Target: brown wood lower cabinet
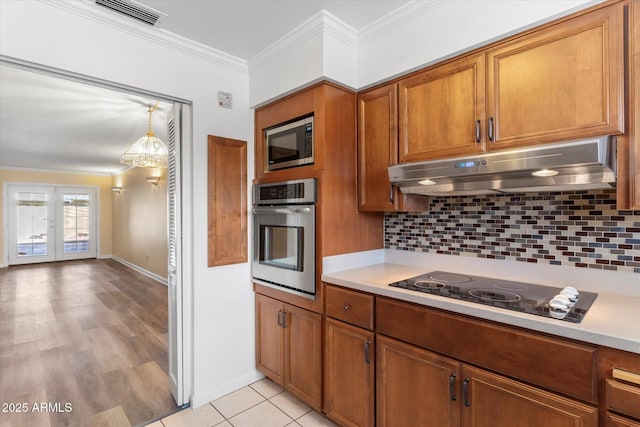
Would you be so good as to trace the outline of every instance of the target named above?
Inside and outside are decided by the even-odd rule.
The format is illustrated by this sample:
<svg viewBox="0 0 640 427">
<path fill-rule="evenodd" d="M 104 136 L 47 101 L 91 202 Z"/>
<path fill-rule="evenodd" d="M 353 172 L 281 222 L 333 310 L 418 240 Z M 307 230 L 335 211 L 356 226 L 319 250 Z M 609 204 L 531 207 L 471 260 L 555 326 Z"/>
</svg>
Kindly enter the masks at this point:
<svg viewBox="0 0 640 427">
<path fill-rule="evenodd" d="M 324 387 L 325 395 L 324 408 L 326 415 L 344 427 L 374 427 L 375 360 L 374 355 L 374 335 L 371 331 L 342 322 L 327 317 L 325 321 L 325 376 Z"/>
<path fill-rule="evenodd" d="M 320 410 L 322 397 L 322 318 L 320 314 L 309 311 L 256 293 L 256 368 L 278 384 L 282 386 L 314 409 Z"/>
<path fill-rule="evenodd" d="M 462 374 L 462 397 L 461 402 L 463 427 L 528 427 L 538 426 L 553 427 L 598 427 L 598 415 L 597 408 L 551 393 L 524 384 L 489 372 L 463 365 Z"/>
<path fill-rule="evenodd" d="M 381 335 L 377 335 L 377 426 L 404 426 L 445 427 L 449 426 L 478 427 L 598 427 L 597 408 L 489 372 L 465 365 L 457 361 L 415 346 Z"/>
<path fill-rule="evenodd" d="M 640 422 L 608 412 L 607 411 L 606 418 L 606 427 L 640 427 Z"/>
<path fill-rule="evenodd" d="M 340 426 L 421 427 L 640 427 L 640 354 L 565 339 L 363 292 L 326 285 L 324 356 L 324 412 Z M 375 342 L 375 352 L 370 348 L 367 357 L 367 342 Z M 273 352 L 283 345 L 272 339 Z"/>
<path fill-rule="evenodd" d="M 460 425 L 460 412 L 458 379 L 460 375 L 460 363 L 412 345 L 378 334 L 376 338 L 377 370 L 377 406 L 376 411 L 377 427 L 413 427 L 417 426 L 430 427 L 451 427 Z"/>
</svg>

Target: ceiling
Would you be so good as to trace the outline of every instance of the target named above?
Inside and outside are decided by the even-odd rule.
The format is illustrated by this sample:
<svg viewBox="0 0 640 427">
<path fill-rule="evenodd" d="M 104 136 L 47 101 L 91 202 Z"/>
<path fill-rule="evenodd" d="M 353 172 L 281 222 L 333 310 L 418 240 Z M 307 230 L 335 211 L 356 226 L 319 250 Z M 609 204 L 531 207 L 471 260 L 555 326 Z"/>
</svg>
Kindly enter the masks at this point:
<svg viewBox="0 0 640 427">
<path fill-rule="evenodd" d="M 88 173 L 111 174 L 124 170 L 118 158 L 138 138 L 147 131 L 147 109 L 155 100 L 4 65 L 0 65 L 0 167 L 58 170 Z M 404 0 L 146 0 L 141 3 L 165 13 L 158 26 L 168 31 L 247 60 L 323 9 L 358 30 L 406 3 Z M 159 109 L 153 116 L 153 131 L 166 142 L 166 114 L 171 105 L 161 102 Z"/>
<path fill-rule="evenodd" d="M 119 157 L 141 136 L 147 132 L 148 122 L 148 105 L 155 105 L 155 100 L 26 70 L 0 64 L 0 167 L 27 168 L 110 174 L 123 170 L 125 166 L 119 163 Z M 153 115 L 153 131 L 166 143 L 166 114 L 172 104 L 160 103 L 158 109 Z"/>
<path fill-rule="evenodd" d="M 325 10 L 356 30 L 362 28 L 408 2 L 407 0 L 178 0 L 143 0 L 140 2 L 168 15 L 161 17 L 159 27 L 243 59 L 249 59 L 274 42 L 320 11 Z"/>
</svg>

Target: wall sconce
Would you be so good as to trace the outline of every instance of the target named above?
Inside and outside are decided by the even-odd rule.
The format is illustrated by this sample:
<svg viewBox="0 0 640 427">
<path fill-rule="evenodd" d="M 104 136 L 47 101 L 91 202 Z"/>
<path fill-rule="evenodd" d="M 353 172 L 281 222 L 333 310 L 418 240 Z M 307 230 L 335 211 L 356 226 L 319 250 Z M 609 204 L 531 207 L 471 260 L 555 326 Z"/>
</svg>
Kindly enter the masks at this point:
<svg viewBox="0 0 640 427">
<path fill-rule="evenodd" d="M 156 176 L 149 176 L 145 178 L 149 183 L 155 186 L 157 186 L 159 181 L 160 181 L 160 177 Z"/>
<path fill-rule="evenodd" d="M 122 187 L 118 186 L 115 186 L 111 187 L 111 190 L 115 193 L 120 193 L 122 191 Z"/>
</svg>

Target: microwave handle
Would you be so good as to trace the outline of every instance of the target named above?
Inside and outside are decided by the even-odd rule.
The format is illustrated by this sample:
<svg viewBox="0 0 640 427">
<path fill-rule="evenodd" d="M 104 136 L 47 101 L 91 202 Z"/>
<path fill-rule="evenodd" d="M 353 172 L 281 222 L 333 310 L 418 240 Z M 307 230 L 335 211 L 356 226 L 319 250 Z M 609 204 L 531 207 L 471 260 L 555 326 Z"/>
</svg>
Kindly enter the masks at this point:
<svg viewBox="0 0 640 427">
<path fill-rule="evenodd" d="M 299 213 L 308 214 L 312 212 L 312 209 L 309 207 L 287 207 L 267 208 L 263 208 L 257 207 L 253 209 L 253 214 L 271 214 L 275 213 L 290 214 L 294 214 Z"/>
</svg>

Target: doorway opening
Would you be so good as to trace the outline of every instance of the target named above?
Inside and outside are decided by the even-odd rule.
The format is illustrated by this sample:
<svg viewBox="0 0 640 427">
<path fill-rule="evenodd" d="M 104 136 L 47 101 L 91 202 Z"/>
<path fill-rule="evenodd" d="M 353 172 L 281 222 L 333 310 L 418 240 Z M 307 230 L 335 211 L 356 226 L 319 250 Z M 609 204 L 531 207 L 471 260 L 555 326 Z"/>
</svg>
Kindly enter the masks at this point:
<svg viewBox="0 0 640 427">
<path fill-rule="evenodd" d="M 80 84 L 91 90 L 96 88 L 121 94 L 135 102 L 158 101 L 170 107 L 166 111 L 169 154 L 169 165 L 164 176 L 166 189 L 167 211 L 166 235 L 168 244 L 166 258 L 167 333 L 165 337 L 168 353 L 166 366 L 170 392 L 178 407 L 188 403 L 191 396 L 191 324 L 190 287 L 192 272 L 189 263 L 183 263 L 183 253 L 189 254 L 191 245 L 191 198 L 188 190 L 192 179 L 186 171 L 191 170 L 191 103 L 187 100 L 3 56 L 0 56 L 0 67 L 23 71 L 48 78 Z M 110 189 L 42 185 L 36 182 L 18 185 L 19 180 L 2 179 L 3 170 L 12 168 L 4 163 L 0 169 L 0 181 L 4 187 L 1 213 L 3 217 L 0 266 L 85 258 L 110 258 L 112 254 L 101 252 L 101 233 L 99 206 L 103 197 L 117 197 Z M 38 171 L 38 166 L 31 168 L 22 164 L 12 169 L 18 173 Z M 14 153 L 5 147 L 5 137 L 0 145 L 5 160 Z M 3 97 L 10 91 L 3 79 Z M 55 159 L 69 153 L 58 149 Z M 109 121 L 108 126 L 117 127 L 113 121 Z M 86 330 L 91 329 L 92 323 L 87 323 Z M 47 137 L 52 137 L 53 133 L 50 128 Z M 146 108 L 140 108 L 142 114 L 146 114 Z M 26 269 L 28 265 L 14 268 Z M 43 273 L 47 268 L 38 268 Z M 125 294 L 130 291 L 122 289 Z"/>
</svg>

